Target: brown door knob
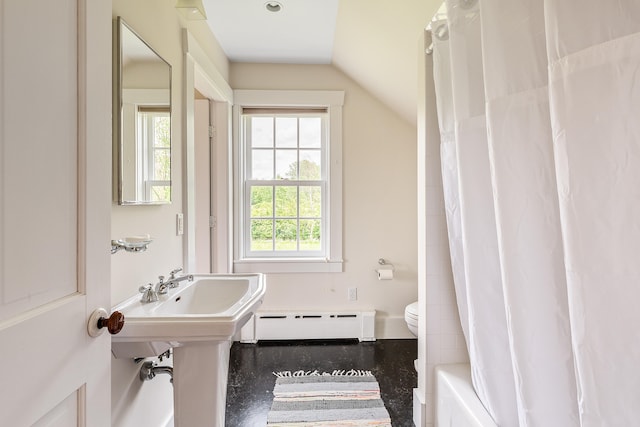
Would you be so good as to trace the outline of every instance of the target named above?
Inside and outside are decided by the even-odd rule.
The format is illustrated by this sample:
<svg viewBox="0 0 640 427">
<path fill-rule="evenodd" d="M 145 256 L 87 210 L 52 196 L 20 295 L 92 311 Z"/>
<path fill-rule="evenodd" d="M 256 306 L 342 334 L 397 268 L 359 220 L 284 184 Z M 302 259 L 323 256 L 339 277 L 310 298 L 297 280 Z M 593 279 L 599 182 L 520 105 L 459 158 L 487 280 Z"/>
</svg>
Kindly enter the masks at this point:
<svg viewBox="0 0 640 427">
<path fill-rule="evenodd" d="M 108 318 L 102 317 L 98 318 L 97 325 L 98 329 L 106 327 L 109 333 L 113 335 L 118 334 L 122 329 L 124 325 L 125 321 L 125 317 L 122 313 L 118 311 L 114 311 Z"/>
</svg>

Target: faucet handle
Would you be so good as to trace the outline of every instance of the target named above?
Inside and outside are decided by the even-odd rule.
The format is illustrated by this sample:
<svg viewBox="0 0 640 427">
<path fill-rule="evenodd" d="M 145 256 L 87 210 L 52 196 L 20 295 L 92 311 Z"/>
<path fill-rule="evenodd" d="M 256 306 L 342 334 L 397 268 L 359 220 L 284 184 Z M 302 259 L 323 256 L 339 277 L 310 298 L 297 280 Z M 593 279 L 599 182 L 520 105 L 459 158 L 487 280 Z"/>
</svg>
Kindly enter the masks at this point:
<svg viewBox="0 0 640 427">
<path fill-rule="evenodd" d="M 143 294 L 140 301 L 143 303 L 147 303 L 157 301 L 158 299 L 157 293 L 153 290 L 153 284 L 149 283 L 149 284 L 142 286 L 139 287 L 139 292 Z"/>
<path fill-rule="evenodd" d="M 176 268 L 170 272 L 170 279 L 174 279 L 176 274 L 182 271 L 184 269 L 180 268 Z"/>
<path fill-rule="evenodd" d="M 158 275 L 159 283 L 159 284 L 163 284 L 164 282 L 165 276 L 161 275 L 159 277 Z"/>
<path fill-rule="evenodd" d="M 152 289 L 153 286 L 150 282 L 149 284 L 140 286 L 138 290 L 139 290 L 140 293 L 144 293 Z"/>
</svg>

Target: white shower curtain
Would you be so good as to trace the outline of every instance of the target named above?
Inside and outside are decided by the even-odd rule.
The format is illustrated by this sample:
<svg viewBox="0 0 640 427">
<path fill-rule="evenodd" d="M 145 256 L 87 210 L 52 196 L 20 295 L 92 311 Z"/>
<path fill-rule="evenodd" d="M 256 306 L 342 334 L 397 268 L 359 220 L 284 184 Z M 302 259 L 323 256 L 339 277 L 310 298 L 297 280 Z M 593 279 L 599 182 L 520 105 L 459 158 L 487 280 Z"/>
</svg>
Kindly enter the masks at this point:
<svg viewBox="0 0 640 427">
<path fill-rule="evenodd" d="M 493 172 L 493 189 L 498 222 L 501 267 L 506 311 L 510 320 L 509 333 L 521 426 L 558 426 L 571 427 L 579 425 L 564 264 L 549 109 L 543 2 L 533 0 L 506 2 L 499 0 L 482 0 L 481 7 L 484 68 L 490 156 Z"/>
<path fill-rule="evenodd" d="M 472 378 L 476 391 L 499 425 L 514 425 L 517 421 L 513 375 L 499 264 L 495 216 L 492 195 L 487 140 L 480 31 L 480 17 L 477 3 L 469 5 L 460 0 L 447 0 L 454 126 L 464 259 L 469 329 L 468 334 L 468 348 L 470 353 Z"/>
<path fill-rule="evenodd" d="M 478 395 L 499 426 L 636 426 L 640 419 L 640 311 L 635 307 L 640 298 L 640 116 L 640 2 L 636 0 L 595 1 L 591 0 L 510 0 L 447 0 L 450 41 L 444 43 L 434 34 L 434 62 L 439 111 L 441 131 L 445 123 L 454 122 L 455 140 L 442 140 L 443 186 L 451 200 L 446 200 L 454 279 L 460 280 L 455 268 L 464 270 L 462 287 L 456 282 L 462 325 L 467 333 L 474 384 Z M 462 249 L 458 255 L 456 247 L 456 224 L 462 224 Z M 446 97 L 452 92 L 453 110 L 441 98 Z M 448 207 L 460 205 L 460 215 Z M 452 77 L 445 77 L 448 64 Z"/>
</svg>

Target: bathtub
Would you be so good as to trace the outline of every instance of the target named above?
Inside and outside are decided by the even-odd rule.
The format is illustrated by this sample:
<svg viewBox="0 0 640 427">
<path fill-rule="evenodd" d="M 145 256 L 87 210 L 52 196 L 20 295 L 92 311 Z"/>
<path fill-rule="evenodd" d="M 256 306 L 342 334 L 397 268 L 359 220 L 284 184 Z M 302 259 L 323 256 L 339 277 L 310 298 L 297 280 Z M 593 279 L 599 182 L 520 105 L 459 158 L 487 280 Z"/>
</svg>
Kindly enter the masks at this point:
<svg viewBox="0 0 640 427">
<path fill-rule="evenodd" d="M 455 364 L 453 365 L 440 365 L 436 367 L 436 426 L 445 427 L 498 427 L 495 423 L 478 398 L 472 386 L 470 368 L 469 364 Z"/>
</svg>

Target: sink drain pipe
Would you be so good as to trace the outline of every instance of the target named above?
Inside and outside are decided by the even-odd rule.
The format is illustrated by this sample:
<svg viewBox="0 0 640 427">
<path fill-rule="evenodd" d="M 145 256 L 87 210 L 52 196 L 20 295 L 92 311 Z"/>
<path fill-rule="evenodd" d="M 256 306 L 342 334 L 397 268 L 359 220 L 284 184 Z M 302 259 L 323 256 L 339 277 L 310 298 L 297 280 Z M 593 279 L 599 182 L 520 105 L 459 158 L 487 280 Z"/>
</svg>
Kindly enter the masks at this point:
<svg viewBox="0 0 640 427">
<path fill-rule="evenodd" d="M 142 365 L 140 371 L 140 379 L 143 381 L 149 381 L 153 379 L 158 374 L 168 374 L 170 377 L 170 381 L 173 385 L 173 368 L 169 366 L 157 366 L 156 361 L 145 361 Z"/>
</svg>

